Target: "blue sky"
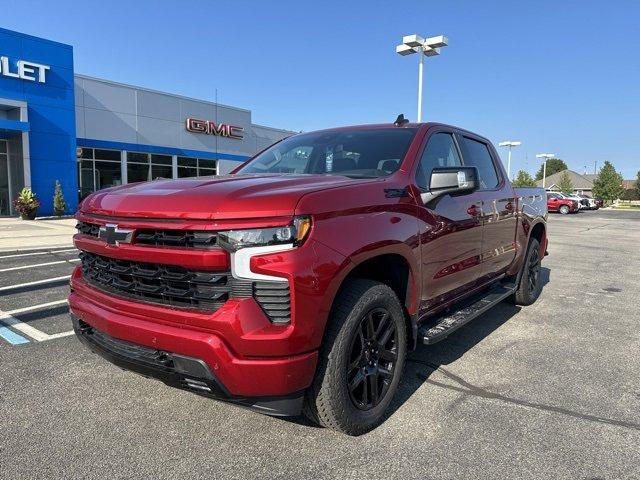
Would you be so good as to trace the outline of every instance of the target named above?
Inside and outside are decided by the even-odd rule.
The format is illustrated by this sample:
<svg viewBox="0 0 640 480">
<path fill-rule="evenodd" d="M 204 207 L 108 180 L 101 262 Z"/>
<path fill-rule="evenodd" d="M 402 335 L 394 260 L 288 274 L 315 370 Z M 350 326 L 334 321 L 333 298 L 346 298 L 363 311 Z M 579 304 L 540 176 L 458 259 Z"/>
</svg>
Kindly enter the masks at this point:
<svg viewBox="0 0 640 480">
<path fill-rule="evenodd" d="M 426 60 L 424 119 L 451 123 L 485 135 L 496 143 L 506 139 L 524 142 L 513 154 L 514 171 L 527 165 L 530 172 L 537 170 L 535 153 L 554 152 L 578 172 L 609 159 L 626 178 L 633 178 L 640 165 L 640 2 L 632 0 L 591 1 L 412 1 L 231 1 L 54 1 L 5 0 L 1 26 L 74 45 L 76 72 L 213 101 L 217 89 L 219 102 L 251 109 L 255 123 L 297 130 L 308 130 L 346 124 L 392 121 L 398 113 L 416 119 L 417 58 L 396 56 L 394 48 L 404 34 L 447 35 L 451 42 L 441 56 Z"/>
</svg>

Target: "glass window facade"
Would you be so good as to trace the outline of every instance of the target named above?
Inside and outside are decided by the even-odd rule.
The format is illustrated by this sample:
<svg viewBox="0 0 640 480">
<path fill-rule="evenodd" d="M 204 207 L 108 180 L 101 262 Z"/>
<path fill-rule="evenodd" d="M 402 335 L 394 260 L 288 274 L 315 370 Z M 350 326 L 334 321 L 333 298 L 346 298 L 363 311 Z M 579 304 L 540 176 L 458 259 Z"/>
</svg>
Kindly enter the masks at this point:
<svg viewBox="0 0 640 480">
<path fill-rule="evenodd" d="M 218 165 L 217 160 L 178 156 L 177 158 L 178 172 L 178 178 L 194 177 L 218 175 Z"/>
<path fill-rule="evenodd" d="M 88 148 L 78 148 L 77 153 L 79 198 L 82 199 L 91 193 L 97 190 L 122 184 L 122 177 L 120 156 L 121 152 L 117 150 L 96 149 Z"/>
<path fill-rule="evenodd" d="M 118 150 L 86 148 L 77 148 L 77 155 L 79 196 L 81 200 L 94 191 L 109 187 L 123 184 L 123 165 L 121 161 L 122 152 Z M 125 164 L 127 183 L 149 181 L 162 178 L 171 179 L 173 175 L 172 156 L 166 155 L 127 151 Z M 177 161 L 177 178 L 191 177 L 210 176 L 218 174 L 218 160 L 178 156 Z M 0 151 L 2 148 L 2 142 L 0 142 Z"/>
<path fill-rule="evenodd" d="M 160 178 L 172 178 L 172 156 L 168 155 L 153 154 L 136 152 L 127 152 L 127 179 L 129 183 L 154 180 Z"/>
</svg>

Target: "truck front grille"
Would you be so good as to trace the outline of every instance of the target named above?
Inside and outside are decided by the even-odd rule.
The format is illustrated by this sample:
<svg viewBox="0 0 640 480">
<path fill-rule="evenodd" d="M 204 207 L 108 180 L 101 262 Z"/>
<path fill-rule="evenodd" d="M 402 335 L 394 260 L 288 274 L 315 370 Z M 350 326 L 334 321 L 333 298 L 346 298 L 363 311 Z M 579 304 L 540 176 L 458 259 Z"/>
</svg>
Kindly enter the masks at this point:
<svg viewBox="0 0 640 480">
<path fill-rule="evenodd" d="M 289 282 L 267 281 L 254 282 L 232 278 L 231 272 L 194 271 L 178 266 L 157 264 L 115 259 L 83 251 L 80 254 L 83 278 L 91 285 L 104 292 L 131 299 L 182 308 L 190 308 L 209 313 L 216 311 L 230 298 L 254 298 L 267 316 L 274 323 L 289 323 L 291 318 L 291 307 Z"/>
<path fill-rule="evenodd" d="M 207 231 L 168 229 L 136 229 L 133 243 L 138 244 L 156 246 L 207 250 L 217 247 L 217 232 Z M 80 234 L 96 237 L 99 236 L 100 225 L 88 222 L 81 221 L 77 223 L 76 228 Z"/>
<path fill-rule="evenodd" d="M 99 226 L 100 225 L 86 222 L 79 222 L 76 224 L 76 228 L 80 234 L 96 237 L 100 236 L 99 235 Z"/>
<path fill-rule="evenodd" d="M 232 285 L 230 272 L 213 272 L 188 270 L 182 267 L 169 265 L 162 265 L 109 258 L 83 251 L 80 255 L 83 275 L 86 281 L 98 289 L 126 297 L 178 307 L 193 308 L 209 312 L 216 310 L 229 299 Z"/>
</svg>

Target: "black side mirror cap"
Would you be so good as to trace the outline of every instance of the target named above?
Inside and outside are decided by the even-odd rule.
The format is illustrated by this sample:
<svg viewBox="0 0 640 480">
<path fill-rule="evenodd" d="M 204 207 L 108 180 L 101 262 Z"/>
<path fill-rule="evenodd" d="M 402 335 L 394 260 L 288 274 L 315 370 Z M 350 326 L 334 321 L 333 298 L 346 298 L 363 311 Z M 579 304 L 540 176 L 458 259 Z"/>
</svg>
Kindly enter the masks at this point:
<svg viewBox="0 0 640 480">
<path fill-rule="evenodd" d="M 479 177 L 477 167 L 473 166 L 461 166 L 457 167 L 439 167 L 433 168 L 429 181 L 429 191 L 421 195 L 423 202 L 427 203 L 435 198 L 446 194 L 453 195 L 474 192 L 479 186 Z"/>
</svg>

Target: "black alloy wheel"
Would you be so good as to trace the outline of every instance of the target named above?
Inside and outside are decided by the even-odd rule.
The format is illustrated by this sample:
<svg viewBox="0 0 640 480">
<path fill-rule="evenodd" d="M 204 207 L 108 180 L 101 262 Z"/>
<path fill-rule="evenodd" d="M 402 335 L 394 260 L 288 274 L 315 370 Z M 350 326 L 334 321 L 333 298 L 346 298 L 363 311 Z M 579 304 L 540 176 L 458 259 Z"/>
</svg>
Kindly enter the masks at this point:
<svg viewBox="0 0 640 480">
<path fill-rule="evenodd" d="M 350 399 L 359 410 L 370 410 L 376 406 L 382 401 L 389 390 L 397 363 L 398 333 L 388 311 L 382 307 L 371 310 L 363 317 L 351 343 L 350 358 L 347 370 L 348 387 Z"/>
<path fill-rule="evenodd" d="M 541 264 L 540 257 L 538 249 L 532 249 L 529 256 L 527 268 L 527 279 L 529 283 L 529 292 L 535 292 L 537 288 L 539 280 Z"/>
</svg>

